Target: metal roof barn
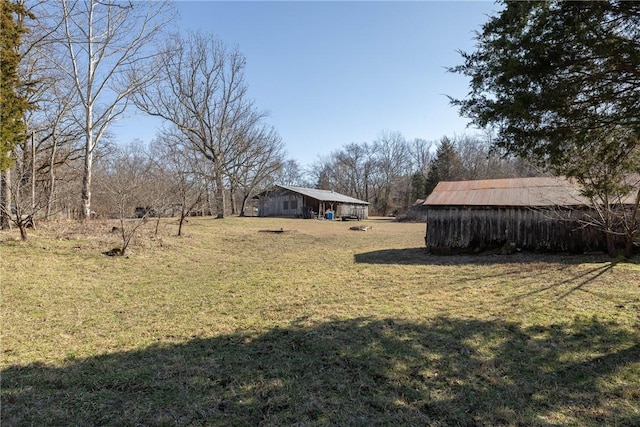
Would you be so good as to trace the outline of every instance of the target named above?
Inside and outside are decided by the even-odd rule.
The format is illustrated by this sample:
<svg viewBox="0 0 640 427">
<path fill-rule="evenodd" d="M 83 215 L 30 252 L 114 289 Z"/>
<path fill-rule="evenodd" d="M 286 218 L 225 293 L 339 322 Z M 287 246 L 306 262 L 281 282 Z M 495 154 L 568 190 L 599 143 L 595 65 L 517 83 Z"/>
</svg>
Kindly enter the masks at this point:
<svg viewBox="0 0 640 427">
<path fill-rule="evenodd" d="M 424 201 L 423 205 L 430 206 L 518 206 L 524 207 L 565 206 L 579 206 L 589 204 L 589 200 L 582 196 L 578 185 L 564 178 L 554 177 L 533 177 L 529 178 L 495 179 L 471 181 L 444 181 L 439 183 L 429 197 Z"/>
<path fill-rule="evenodd" d="M 284 216 L 306 218 L 323 218 L 332 219 L 336 218 L 349 219 L 368 219 L 368 202 L 329 190 L 323 190 L 292 186 L 276 185 L 273 189 L 264 192 L 257 196 L 259 200 L 258 211 L 258 216 Z"/>
<path fill-rule="evenodd" d="M 582 226 L 587 215 L 591 212 L 591 202 L 580 194 L 581 187 L 577 183 L 561 177 L 522 178 L 440 182 L 422 205 L 426 208 L 427 223 L 425 241 L 427 247 L 431 252 L 448 253 L 475 251 L 501 247 L 508 243 L 517 249 L 579 252 L 603 249 L 605 242 L 604 233 L 592 227 Z"/>
</svg>

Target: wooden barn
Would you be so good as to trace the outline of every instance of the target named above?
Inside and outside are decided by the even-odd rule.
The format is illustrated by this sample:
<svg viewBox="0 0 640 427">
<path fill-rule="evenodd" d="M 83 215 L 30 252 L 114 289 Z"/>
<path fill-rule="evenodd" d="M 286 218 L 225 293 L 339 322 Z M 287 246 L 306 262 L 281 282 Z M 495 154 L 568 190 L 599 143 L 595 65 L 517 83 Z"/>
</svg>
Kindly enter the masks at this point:
<svg viewBox="0 0 640 427">
<path fill-rule="evenodd" d="M 347 219 L 368 219 L 368 202 L 360 200 L 328 190 L 322 190 L 291 186 L 277 185 L 274 188 L 258 195 L 258 216 L 264 217 L 273 216 L 308 218 Z"/>
<path fill-rule="evenodd" d="M 567 179 L 554 177 L 536 177 L 449 182 L 440 182 L 425 201 L 427 224 L 425 240 L 427 248 L 434 253 L 446 253 L 469 252 L 501 247 L 507 244 L 519 249 L 579 252 L 605 249 L 605 233 L 590 227 L 581 227 L 580 221 L 591 210 L 589 201 L 580 195 L 580 187 Z"/>
</svg>

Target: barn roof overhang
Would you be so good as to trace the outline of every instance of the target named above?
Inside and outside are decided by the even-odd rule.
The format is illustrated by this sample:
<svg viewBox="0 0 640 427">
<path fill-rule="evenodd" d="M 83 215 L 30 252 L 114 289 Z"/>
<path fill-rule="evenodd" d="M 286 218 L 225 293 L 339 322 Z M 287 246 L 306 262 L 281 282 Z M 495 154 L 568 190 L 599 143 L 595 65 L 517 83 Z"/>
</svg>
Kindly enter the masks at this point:
<svg viewBox="0 0 640 427">
<path fill-rule="evenodd" d="M 336 203 L 359 205 L 369 205 L 368 202 L 354 198 L 329 190 L 325 190 L 313 189 L 302 187 L 279 185 L 274 187 L 279 188 L 317 200 L 321 202 Z M 263 197 L 267 195 L 269 191 L 262 193 L 255 197 Z"/>
<path fill-rule="evenodd" d="M 444 204 L 425 204 L 421 206 L 427 210 L 445 209 L 478 210 L 515 209 L 548 210 L 552 209 L 563 210 L 571 210 L 588 209 L 591 207 L 585 204 L 563 205 L 543 205 L 539 206 L 507 205 L 466 205 Z"/>
<path fill-rule="evenodd" d="M 591 200 L 582 194 L 582 188 L 576 181 L 561 177 L 532 177 L 528 178 L 493 179 L 466 181 L 441 181 L 423 203 L 427 208 L 460 206 L 471 207 L 488 207 L 492 208 L 507 207 L 550 208 L 554 207 L 577 208 L 593 205 Z M 634 204 L 636 193 L 633 191 L 620 202 L 624 204 Z M 630 187 L 638 187 L 640 183 L 638 178 L 631 177 L 628 179 Z"/>
</svg>

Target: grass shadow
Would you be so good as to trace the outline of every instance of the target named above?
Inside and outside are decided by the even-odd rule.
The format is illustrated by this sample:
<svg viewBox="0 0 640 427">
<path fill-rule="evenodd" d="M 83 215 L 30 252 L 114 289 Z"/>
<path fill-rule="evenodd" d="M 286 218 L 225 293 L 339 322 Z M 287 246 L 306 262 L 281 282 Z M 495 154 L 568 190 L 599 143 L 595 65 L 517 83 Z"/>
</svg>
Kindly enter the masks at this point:
<svg viewBox="0 0 640 427">
<path fill-rule="evenodd" d="M 4 425 L 232 425 L 236 426 L 315 425 L 367 426 L 378 425 L 606 425 L 638 425 L 640 418 L 638 376 L 640 369 L 640 334 L 595 319 L 577 320 L 570 324 L 528 327 L 509 322 L 450 319 L 443 317 L 424 324 L 365 318 L 327 322 L 312 327 L 299 325 L 273 329 L 262 334 L 233 334 L 211 338 L 193 338 L 182 344 L 159 344 L 143 350 L 70 360 L 62 368 L 36 364 L 2 369 L 2 418 Z"/>
<path fill-rule="evenodd" d="M 440 266 L 463 265 L 527 264 L 545 262 L 568 265 L 586 263 L 603 263 L 615 265 L 618 261 L 610 258 L 605 255 L 578 255 L 559 253 L 545 253 L 521 252 L 510 254 L 483 253 L 479 254 L 433 255 L 424 247 L 417 248 L 385 249 L 355 254 L 354 259 L 355 263 L 372 264 L 413 265 L 436 265 Z M 638 263 L 634 260 L 624 260 L 629 263 Z"/>
<path fill-rule="evenodd" d="M 425 248 L 405 248 L 401 249 L 390 249 L 378 250 L 364 253 L 354 254 L 354 260 L 356 263 L 371 264 L 386 264 L 409 265 L 422 265 L 427 264 L 430 256 Z"/>
<path fill-rule="evenodd" d="M 529 297 L 557 288 L 569 285 L 569 289 L 558 296 L 558 299 L 562 299 L 577 291 L 583 290 L 584 287 L 599 278 L 612 269 L 618 264 L 616 260 L 591 268 L 575 274 L 560 281 L 554 281 L 540 288 L 525 292 L 525 293 L 515 298 L 515 300 L 523 299 Z"/>
</svg>

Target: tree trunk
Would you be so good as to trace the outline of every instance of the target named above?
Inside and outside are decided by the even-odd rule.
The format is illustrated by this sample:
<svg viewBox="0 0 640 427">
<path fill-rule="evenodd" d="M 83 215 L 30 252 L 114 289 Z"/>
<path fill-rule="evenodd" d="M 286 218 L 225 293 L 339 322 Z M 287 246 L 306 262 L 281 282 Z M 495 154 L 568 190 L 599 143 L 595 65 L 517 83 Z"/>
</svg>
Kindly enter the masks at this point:
<svg viewBox="0 0 640 427">
<path fill-rule="evenodd" d="M 637 190 L 636 196 L 632 212 L 631 218 L 627 226 L 627 233 L 625 237 L 625 258 L 633 258 L 633 248 L 634 238 L 638 230 L 638 213 L 640 209 L 640 190 Z"/>
<path fill-rule="evenodd" d="M 633 256 L 633 236 L 631 235 L 626 235 L 625 238 L 625 243 L 624 254 L 625 258 L 632 258 Z"/>
<path fill-rule="evenodd" d="M 21 240 L 26 242 L 28 238 L 27 235 L 27 230 L 26 232 L 27 225 L 25 221 L 20 220 L 19 222 L 18 220 L 18 227 L 20 231 L 21 239 Z"/>
<path fill-rule="evenodd" d="M 54 138 L 50 160 L 49 181 L 49 192 L 47 200 L 46 218 L 49 219 L 52 213 L 52 208 L 55 192 L 55 170 L 54 168 L 57 149 L 57 144 Z"/>
<path fill-rule="evenodd" d="M 11 205 L 12 201 L 11 194 L 11 171 L 9 168 L 0 173 L 0 229 L 5 230 L 11 229 Z"/>
<path fill-rule="evenodd" d="M 247 202 L 248 201 L 250 192 L 247 192 L 243 197 L 242 204 L 240 210 L 240 215 L 241 217 L 245 217 L 246 215 L 245 213 Z"/>
<path fill-rule="evenodd" d="M 614 236 L 611 232 L 606 232 L 606 242 L 608 255 L 613 258 L 617 257 L 618 253 L 616 248 Z"/>
<path fill-rule="evenodd" d="M 159 229 L 160 217 L 160 212 L 158 209 L 157 214 L 155 226 L 154 236 L 157 237 Z"/>
<path fill-rule="evenodd" d="M 230 196 L 231 214 L 232 216 L 237 214 L 236 194 L 235 185 L 232 184 L 230 188 Z"/>
<path fill-rule="evenodd" d="M 82 190 L 81 197 L 82 201 L 81 210 L 81 219 L 84 220 L 91 218 L 91 192 L 92 170 L 93 151 L 92 148 L 92 140 L 88 135 L 85 147 L 85 152 L 83 173 Z"/>
<path fill-rule="evenodd" d="M 204 216 L 205 210 L 205 208 L 208 212 L 208 215 L 212 215 L 213 211 L 212 201 L 211 200 L 211 195 L 210 182 L 207 178 L 206 187 L 206 198 L 204 206 L 201 206 L 200 210 L 201 214 L 201 216 Z"/>
<path fill-rule="evenodd" d="M 32 131 L 31 138 L 31 197 L 31 213 L 34 214 L 36 210 L 36 155 L 35 140 L 35 136 Z"/>
<path fill-rule="evenodd" d="M 177 236 L 181 236 L 182 227 L 187 213 L 184 208 L 181 211 L 180 215 L 179 226 Z"/>
<path fill-rule="evenodd" d="M 225 214 L 225 194 L 223 181 L 222 176 L 221 168 L 216 164 L 215 179 L 215 184 L 216 186 L 214 194 L 215 202 L 217 213 L 216 218 L 220 219 L 224 218 Z"/>
</svg>

